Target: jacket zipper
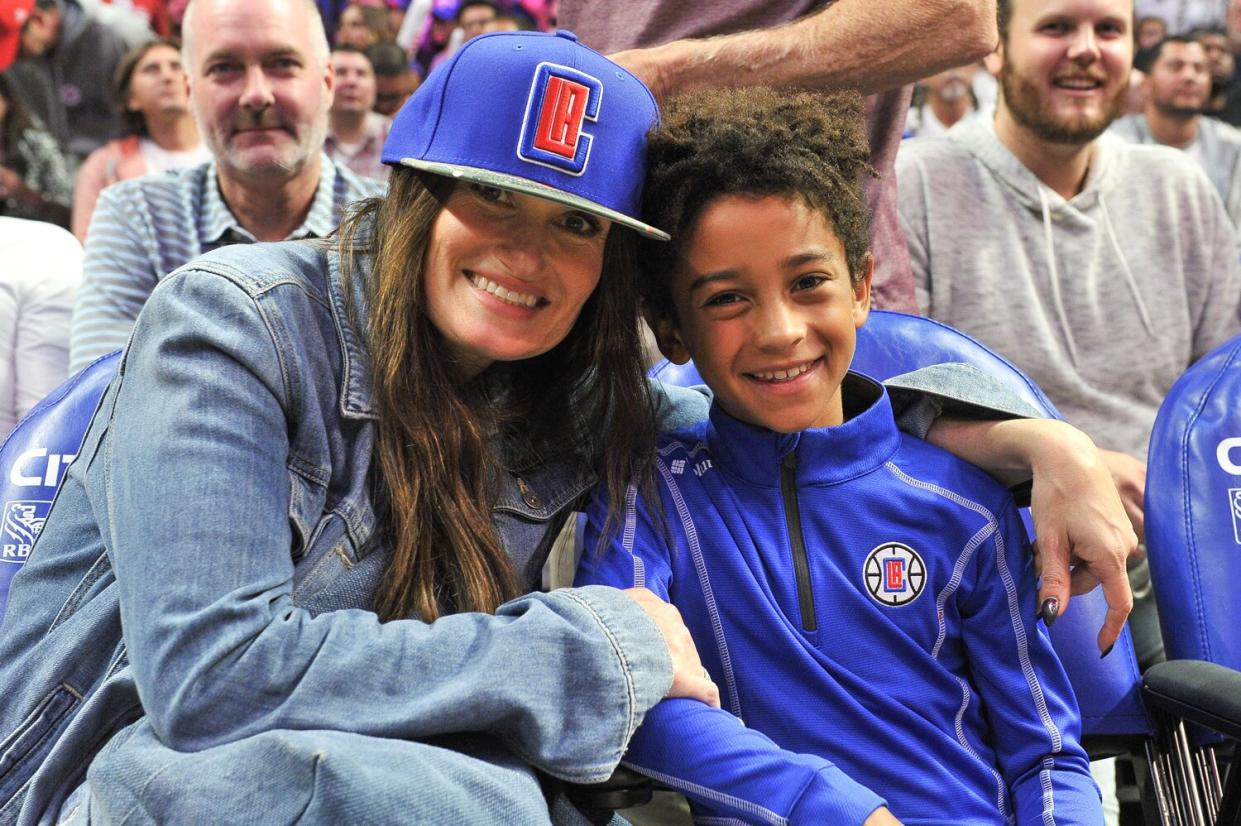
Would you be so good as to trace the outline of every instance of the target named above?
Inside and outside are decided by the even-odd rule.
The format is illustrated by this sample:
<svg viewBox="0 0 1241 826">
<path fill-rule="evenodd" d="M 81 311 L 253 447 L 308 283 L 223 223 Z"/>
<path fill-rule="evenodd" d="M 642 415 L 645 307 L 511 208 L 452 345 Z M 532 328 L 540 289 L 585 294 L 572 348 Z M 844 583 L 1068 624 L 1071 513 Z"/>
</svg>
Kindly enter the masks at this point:
<svg viewBox="0 0 1241 826">
<path fill-rule="evenodd" d="M 797 495 L 796 476 L 796 458 L 795 451 L 789 453 L 781 462 L 781 487 L 787 531 L 792 551 L 802 626 L 805 631 L 812 632 L 817 630 L 817 625 L 813 592 L 811 587 L 809 566 L 800 517 L 800 509 Z"/>
</svg>

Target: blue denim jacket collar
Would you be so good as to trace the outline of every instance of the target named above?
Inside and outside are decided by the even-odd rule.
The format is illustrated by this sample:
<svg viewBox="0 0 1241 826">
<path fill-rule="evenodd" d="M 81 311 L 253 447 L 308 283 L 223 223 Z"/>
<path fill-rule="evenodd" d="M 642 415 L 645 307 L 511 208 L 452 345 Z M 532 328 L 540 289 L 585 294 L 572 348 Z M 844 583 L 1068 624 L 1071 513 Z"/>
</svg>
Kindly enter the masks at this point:
<svg viewBox="0 0 1241 826">
<path fill-rule="evenodd" d="M 355 255 L 351 262 L 348 280 L 344 277 L 338 235 L 328 241 L 320 243 L 328 244 L 325 254 L 328 266 L 327 285 L 334 320 L 340 336 L 342 351 L 342 381 L 340 407 L 342 415 L 347 418 L 377 419 L 378 414 L 373 403 L 372 380 L 366 340 L 367 322 L 366 284 L 371 275 L 372 259 L 371 255 Z M 361 248 L 369 247 L 372 235 L 370 224 L 360 228 L 354 246 Z"/>
</svg>

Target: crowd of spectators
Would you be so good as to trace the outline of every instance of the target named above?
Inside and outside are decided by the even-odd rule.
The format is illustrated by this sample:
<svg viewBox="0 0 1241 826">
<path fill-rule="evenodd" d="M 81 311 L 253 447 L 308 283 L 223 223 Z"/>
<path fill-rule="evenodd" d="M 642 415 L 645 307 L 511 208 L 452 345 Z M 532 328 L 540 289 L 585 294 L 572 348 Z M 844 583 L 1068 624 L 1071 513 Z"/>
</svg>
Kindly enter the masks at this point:
<svg viewBox="0 0 1241 826">
<path fill-rule="evenodd" d="M 0 217 L 18 219 L 4 225 L 5 262 L 0 277 L 13 300 L 0 304 L 0 423 L 0 438 L 46 392 L 69 374 L 69 319 L 84 270 L 86 293 L 100 299 L 82 312 L 79 339 L 92 340 L 91 321 L 98 315 L 131 319 L 141 305 L 100 285 L 100 272 L 112 275 L 149 256 L 156 270 L 219 244 L 265 237 L 244 220 L 217 222 L 219 229 L 234 222 L 235 235 L 154 243 L 153 251 L 123 242 L 133 234 L 102 232 L 90 243 L 88 234 L 101 193 L 115 183 L 174 170 L 207 170 L 214 162 L 210 136 L 201 134 L 202 116 L 196 118 L 179 36 L 188 0 L 0 0 Z M 468 38 L 488 31 L 547 28 L 555 22 L 549 4 L 535 0 L 470 0 L 427 3 L 404 0 L 319 0 L 318 7 L 332 44 L 333 99 L 325 132 L 312 149 L 359 177 L 339 177 L 338 192 L 314 209 L 308 194 L 304 214 L 292 223 L 313 236 L 328 233 L 340 214 L 334 202 L 377 192 L 388 174 L 379 157 L 392 118 L 429 70 Z M 32 220 L 73 231 L 78 251 L 49 256 L 34 273 L 23 263 L 39 259 L 38 239 L 63 251 L 70 235 L 27 230 Z M 110 330 L 88 354 L 123 343 L 127 328 Z M 226 196 L 213 200 L 215 217 L 238 211 Z M 43 280 L 48 286 L 33 300 L 30 286 Z M 157 249 L 184 246 L 165 261 Z M 117 217 L 115 207 L 100 218 L 105 224 Z M 174 224 L 173 211 L 161 215 Z M 230 184 L 223 172 L 221 191 Z"/>
<path fill-rule="evenodd" d="M 1161 43 L 1168 38 L 1191 40 L 1200 44 L 1204 54 L 1209 84 L 1203 100 L 1194 103 L 1194 113 L 1208 115 L 1232 126 L 1241 126 L 1241 78 L 1238 74 L 1237 57 L 1241 55 L 1241 3 L 1234 0 L 1136 0 L 1133 33 L 1135 56 L 1126 113 L 1141 113 L 1148 101 L 1149 87 L 1144 82 Z M 906 126 L 906 137 L 940 134 L 962 118 L 979 115 L 989 117 L 994 113 L 999 62 L 992 54 L 983 60 L 928 77 L 916 84 Z M 964 77 L 969 81 L 968 90 L 955 82 Z"/>
<path fill-rule="evenodd" d="M 204 162 L 209 159 L 190 113 L 184 71 L 177 53 L 186 0 L 128 0 L 114 5 L 104 0 L 3 0 L 0 4 L 0 215 L 47 221 L 70 229 L 83 242 L 97 195 L 107 185 L 128 178 Z M 342 68 L 335 70 L 341 86 L 325 151 L 362 174 L 384 178 L 374 138 L 381 146 L 387 122 L 418 86 L 423 76 L 468 38 L 489 31 L 546 28 L 554 21 L 547 4 L 538 0 L 452 0 L 410 4 L 409 0 L 319 0 L 318 6 Z"/>
</svg>

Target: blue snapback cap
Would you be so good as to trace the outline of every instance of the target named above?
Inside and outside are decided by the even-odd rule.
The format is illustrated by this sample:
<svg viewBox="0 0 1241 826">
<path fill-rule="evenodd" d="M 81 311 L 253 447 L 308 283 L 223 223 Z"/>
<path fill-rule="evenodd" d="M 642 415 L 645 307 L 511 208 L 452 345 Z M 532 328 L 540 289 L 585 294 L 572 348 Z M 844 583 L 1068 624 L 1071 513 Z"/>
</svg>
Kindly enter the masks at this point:
<svg viewBox="0 0 1241 826">
<path fill-rule="evenodd" d="M 554 34 L 531 32 L 498 32 L 472 38 L 432 72 L 395 116 L 382 155 L 382 161 L 552 200 L 606 218 L 657 240 L 669 240 L 668 234 L 639 220 L 645 165 L 646 133 L 658 120 L 658 108 L 650 91 L 636 76 L 579 42 L 571 32 L 562 30 Z"/>
</svg>

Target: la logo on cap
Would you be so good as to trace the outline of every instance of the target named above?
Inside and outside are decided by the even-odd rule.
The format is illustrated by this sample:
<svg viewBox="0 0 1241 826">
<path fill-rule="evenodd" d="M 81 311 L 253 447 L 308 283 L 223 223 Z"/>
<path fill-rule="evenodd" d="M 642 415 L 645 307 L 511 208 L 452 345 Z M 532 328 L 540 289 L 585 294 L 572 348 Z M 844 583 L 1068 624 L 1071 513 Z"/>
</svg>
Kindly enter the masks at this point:
<svg viewBox="0 0 1241 826">
<path fill-rule="evenodd" d="M 551 167 L 575 175 L 582 175 L 586 169 L 594 136 L 583 131 L 584 121 L 597 122 L 603 91 L 602 83 L 594 77 L 569 67 L 544 62 L 536 67 L 522 127 L 518 157 L 525 161 Z"/>
</svg>

